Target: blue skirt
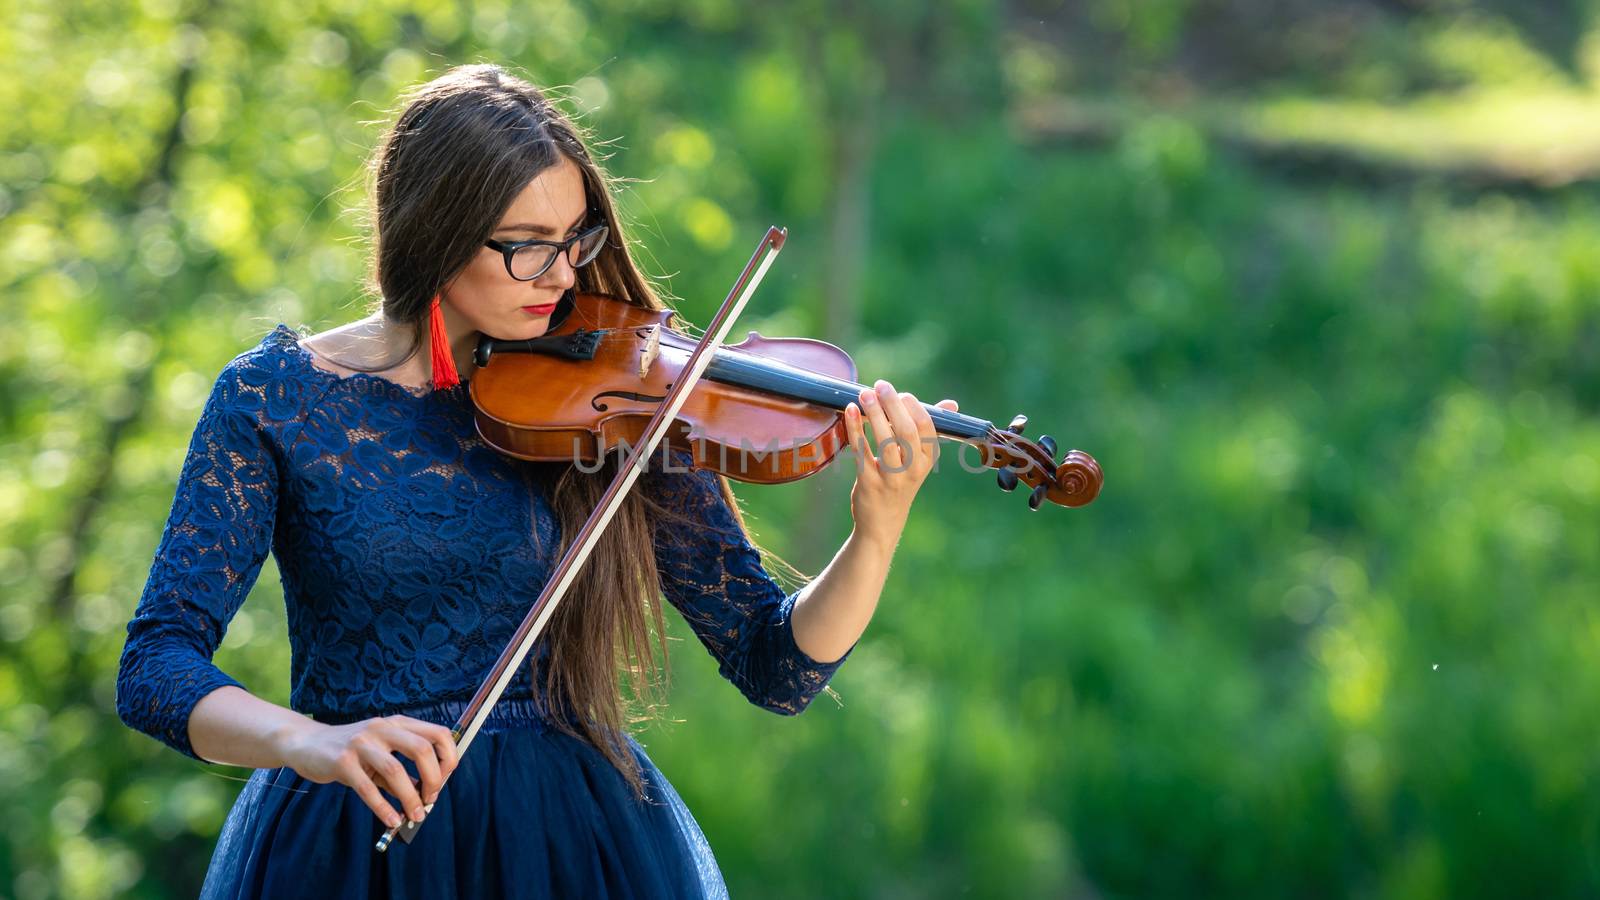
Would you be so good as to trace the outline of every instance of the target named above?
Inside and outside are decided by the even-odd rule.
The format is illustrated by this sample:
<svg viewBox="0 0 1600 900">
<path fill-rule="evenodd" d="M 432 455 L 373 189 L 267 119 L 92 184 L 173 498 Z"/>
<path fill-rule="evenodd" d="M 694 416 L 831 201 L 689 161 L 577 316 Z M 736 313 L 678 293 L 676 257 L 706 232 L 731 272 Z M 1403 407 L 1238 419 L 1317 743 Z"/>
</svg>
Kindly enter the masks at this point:
<svg viewBox="0 0 1600 900">
<path fill-rule="evenodd" d="M 615 767 L 589 744 L 555 730 L 536 715 L 532 701 L 510 699 L 499 702 L 410 844 L 397 839 L 384 854 L 373 847 L 386 828 L 353 790 L 340 783 L 316 784 L 286 767 L 257 770 L 240 793 L 222 829 L 201 893 L 202 899 L 324 897 L 449 898 L 453 897 L 726 898 L 727 891 L 707 841 L 679 796 L 632 738 L 628 742 L 640 766 L 647 796 L 642 802 Z M 454 702 L 400 712 L 415 718 L 452 726 L 465 703 Z"/>
</svg>

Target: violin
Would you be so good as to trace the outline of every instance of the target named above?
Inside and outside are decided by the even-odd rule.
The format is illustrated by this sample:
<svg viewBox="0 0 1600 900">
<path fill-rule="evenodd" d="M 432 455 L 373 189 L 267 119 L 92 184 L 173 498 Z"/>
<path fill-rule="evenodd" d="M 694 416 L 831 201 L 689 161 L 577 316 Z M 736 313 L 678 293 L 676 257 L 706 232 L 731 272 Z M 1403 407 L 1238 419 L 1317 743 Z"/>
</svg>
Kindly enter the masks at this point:
<svg viewBox="0 0 1600 900">
<path fill-rule="evenodd" d="M 474 352 L 478 370 L 469 385 L 478 433 L 489 445 L 508 455 L 529 461 L 566 461 L 593 466 L 618 449 L 639 447 L 646 427 L 681 375 L 698 341 L 673 328 L 674 311 L 646 309 L 602 294 L 568 292 L 552 315 L 550 330 L 541 337 L 518 341 L 481 337 Z M 824 469 L 847 444 L 844 410 L 866 388 L 856 381 L 856 364 L 840 347 L 810 338 L 770 338 L 751 330 L 743 342 L 719 347 L 666 433 L 661 445 L 690 454 L 693 467 L 710 469 L 739 482 L 770 484 L 797 481 Z M 1104 480 L 1098 463 L 1087 453 L 1069 449 L 1058 462 L 1056 441 L 1046 434 L 1035 441 L 1022 437 L 1027 417 L 1019 414 L 1003 429 L 984 419 L 924 404 L 939 435 L 962 443 L 960 461 L 967 470 L 998 469 L 998 485 L 1007 492 L 1028 484 L 1030 508 L 1037 510 L 1046 500 L 1067 507 L 1081 507 L 1095 499 Z"/>
</svg>

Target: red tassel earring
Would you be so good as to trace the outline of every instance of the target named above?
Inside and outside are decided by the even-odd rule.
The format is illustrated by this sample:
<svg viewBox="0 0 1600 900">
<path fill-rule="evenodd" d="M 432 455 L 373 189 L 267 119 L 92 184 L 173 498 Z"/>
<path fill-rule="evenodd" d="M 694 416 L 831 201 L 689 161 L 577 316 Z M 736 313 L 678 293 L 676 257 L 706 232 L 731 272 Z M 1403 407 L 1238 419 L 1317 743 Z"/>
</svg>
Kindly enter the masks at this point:
<svg viewBox="0 0 1600 900">
<path fill-rule="evenodd" d="M 433 388 L 437 390 L 450 388 L 459 384 L 460 380 L 450 348 L 441 306 L 441 299 L 437 294 L 432 303 L 429 323 Z"/>
</svg>

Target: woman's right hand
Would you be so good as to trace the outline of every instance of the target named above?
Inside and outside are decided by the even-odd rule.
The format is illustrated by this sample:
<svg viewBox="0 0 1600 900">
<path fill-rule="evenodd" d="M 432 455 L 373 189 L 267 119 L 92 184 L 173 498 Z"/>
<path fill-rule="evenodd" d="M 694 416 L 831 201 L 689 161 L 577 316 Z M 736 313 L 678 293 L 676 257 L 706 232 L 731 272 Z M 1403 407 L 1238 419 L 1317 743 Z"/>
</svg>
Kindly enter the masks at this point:
<svg viewBox="0 0 1600 900">
<path fill-rule="evenodd" d="M 422 821 L 425 805 L 433 804 L 444 781 L 457 765 L 456 745 L 447 727 L 404 716 L 389 716 L 363 720 L 345 725 L 332 725 L 310 721 L 282 736 L 281 756 L 289 767 L 311 781 L 323 784 L 336 781 L 351 787 L 390 829 L 403 824 L 401 815 L 380 792 L 380 786 L 400 801 L 412 821 Z M 397 751 L 415 762 L 421 781 L 416 785 L 395 755 Z"/>
</svg>

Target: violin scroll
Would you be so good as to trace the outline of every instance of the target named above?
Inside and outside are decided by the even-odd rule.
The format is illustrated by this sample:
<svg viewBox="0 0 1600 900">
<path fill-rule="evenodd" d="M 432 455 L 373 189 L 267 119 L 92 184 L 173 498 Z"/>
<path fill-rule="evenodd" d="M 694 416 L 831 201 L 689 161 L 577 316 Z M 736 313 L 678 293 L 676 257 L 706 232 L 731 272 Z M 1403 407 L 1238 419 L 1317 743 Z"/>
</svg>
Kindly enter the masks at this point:
<svg viewBox="0 0 1600 900">
<path fill-rule="evenodd" d="M 1068 452 L 1055 472 L 1055 482 L 1067 499 L 1058 501 L 1069 507 L 1080 507 L 1092 501 L 1098 494 L 1103 483 L 1103 475 L 1097 461 L 1088 453 L 1075 449 Z"/>
</svg>

